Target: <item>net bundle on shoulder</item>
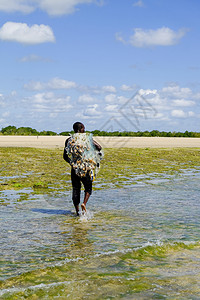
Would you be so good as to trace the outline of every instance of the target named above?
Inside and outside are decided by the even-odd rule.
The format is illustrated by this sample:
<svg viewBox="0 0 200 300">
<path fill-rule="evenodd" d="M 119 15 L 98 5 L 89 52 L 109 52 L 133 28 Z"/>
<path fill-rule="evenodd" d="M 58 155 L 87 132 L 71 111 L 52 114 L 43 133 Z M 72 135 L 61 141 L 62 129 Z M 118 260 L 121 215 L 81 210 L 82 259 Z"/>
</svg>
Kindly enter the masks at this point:
<svg viewBox="0 0 200 300">
<path fill-rule="evenodd" d="M 101 160 L 103 156 L 103 152 L 102 151 L 98 151 L 94 145 L 93 141 L 92 134 L 86 133 L 75 133 L 70 137 L 66 147 L 66 151 L 70 159 L 72 168 L 74 169 L 76 174 L 81 177 L 84 177 L 89 172 L 90 176 L 96 176 L 100 167 L 100 160 Z"/>
</svg>

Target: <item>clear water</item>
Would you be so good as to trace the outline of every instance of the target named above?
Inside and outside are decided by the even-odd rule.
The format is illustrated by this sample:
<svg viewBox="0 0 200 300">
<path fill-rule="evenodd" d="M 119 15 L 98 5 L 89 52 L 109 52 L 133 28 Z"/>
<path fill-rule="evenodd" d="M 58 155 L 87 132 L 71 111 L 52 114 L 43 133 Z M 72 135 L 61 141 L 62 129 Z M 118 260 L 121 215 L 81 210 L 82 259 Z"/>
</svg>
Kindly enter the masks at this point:
<svg viewBox="0 0 200 300">
<path fill-rule="evenodd" d="M 71 193 L 49 194 L 37 195 L 31 190 L 0 192 L 0 199 L 2 203 L 0 216 L 1 230 L 0 248 L 1 252 L 1 285 L 0 298 L 5 299 L 171 299 L 200 299 L 200 209 L 199 188 L 200 172 L 190 170 L 186 173 L 175 177 L 148 180 L 148 184 L 143 182 L 135 185 L 129 184 L 120 189 L 108 189 L 94 191 L 89 201 L 87 215 L 76 218 L 71 200 Z"/>
</svg>

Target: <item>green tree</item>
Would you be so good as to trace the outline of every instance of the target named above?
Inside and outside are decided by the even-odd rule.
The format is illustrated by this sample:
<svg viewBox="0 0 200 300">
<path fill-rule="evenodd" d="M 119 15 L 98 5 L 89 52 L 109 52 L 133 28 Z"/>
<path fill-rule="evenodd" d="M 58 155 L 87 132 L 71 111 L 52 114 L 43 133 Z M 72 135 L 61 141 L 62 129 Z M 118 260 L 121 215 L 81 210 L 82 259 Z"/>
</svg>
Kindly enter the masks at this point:
<svg viewBox="0 0 200 300">
<path fill-rule="evenodd" d="M 32 129 L 31 127 L 19 127 L 17 130 L 16 134 L 19 135 L 37 135 L 39 134 L 36 129 Z"/>
<path fill-rule="evenodd" d="M 18 129 L 14 126 L 8 125 L 10 126 L 8 126 L 4 128 L 3 127 L 1 131 L 3 135 L 15 135 L 17 130 Z"/>
</svg>

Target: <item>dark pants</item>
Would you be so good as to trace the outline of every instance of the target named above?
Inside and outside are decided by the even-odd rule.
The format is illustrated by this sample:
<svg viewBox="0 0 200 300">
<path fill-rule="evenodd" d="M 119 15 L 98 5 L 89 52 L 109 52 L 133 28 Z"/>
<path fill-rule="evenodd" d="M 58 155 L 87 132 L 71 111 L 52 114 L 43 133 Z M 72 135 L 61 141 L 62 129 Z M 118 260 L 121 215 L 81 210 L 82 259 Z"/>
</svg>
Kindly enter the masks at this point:
<svg viewBox="0 0 200 300">
<path fill-rule="evenodd" d="M 85 193 L 88 192 L 91 196 L 92 192 L 92 182 L 90 178 L 89 172 L 87 173 L 85 177 L 80 177 L 77 175 L 76 174 L 73 168 L 71 170 L 71 178 L 73 191 L 72 194 L 72 199 L 75 206 L 78 205 L 79 205 L 80 201 L 81 185 L 81 181 L 83 184 L 85 189 Z"/>
</svg>

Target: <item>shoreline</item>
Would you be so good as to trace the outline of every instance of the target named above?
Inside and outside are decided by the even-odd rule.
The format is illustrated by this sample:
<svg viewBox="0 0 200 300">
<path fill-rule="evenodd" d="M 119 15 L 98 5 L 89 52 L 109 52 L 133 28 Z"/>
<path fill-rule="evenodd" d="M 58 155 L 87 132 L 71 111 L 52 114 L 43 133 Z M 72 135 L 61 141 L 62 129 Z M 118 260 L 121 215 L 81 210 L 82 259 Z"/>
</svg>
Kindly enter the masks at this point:
<svg viewBox="0 0 200 300">
<path fill-rule="evenodd" d="M 173 137 L 120 137 L 98 136 L 94 136 L 94 139 L 104 148 L 122 148 L 120 147 L 127 148 L 200 148 L 200 138 Z M 65 136 L 0 136 L 0 147 L 16 147 L 47 148 L 51 149 L 52 148 L 64 148 L 65 140 L 69 137 Z"/>
</svg>

